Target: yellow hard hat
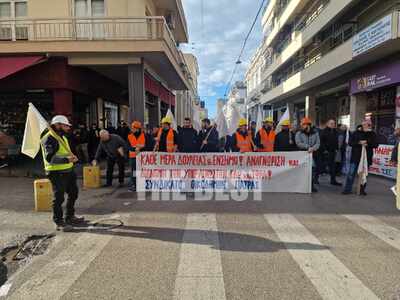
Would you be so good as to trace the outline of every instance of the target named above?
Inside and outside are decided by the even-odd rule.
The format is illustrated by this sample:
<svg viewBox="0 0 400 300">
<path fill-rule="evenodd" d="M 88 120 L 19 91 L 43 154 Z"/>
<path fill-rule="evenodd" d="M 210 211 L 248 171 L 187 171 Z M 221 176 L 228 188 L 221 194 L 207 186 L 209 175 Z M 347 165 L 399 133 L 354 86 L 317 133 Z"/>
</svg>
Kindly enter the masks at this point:
<svg viewBox="0 0 400 300">
<path fill-rule="evenodd" d="M 264 123 L 273 123 L 274 121 L 272 117 L 268 117 L 264 119 Z"/>
<path fill-rule="evenodd" d="M 172 123 L 172 121 L 170 117 L 165 117 L 161 120 L 161 124 L 167 123 L 170 124 Z"/>
<path fill-rule="evenodd" d="M 239 127 L 243 126 L 247 126 L 247 120 L 245 119 L 240 119 L 239 122 Z"/>
<path fill-rule="evenodd" d="M 282 126 L 290 126 L 290 120 L 285 120 L 282 122 Z"/>
</svg>

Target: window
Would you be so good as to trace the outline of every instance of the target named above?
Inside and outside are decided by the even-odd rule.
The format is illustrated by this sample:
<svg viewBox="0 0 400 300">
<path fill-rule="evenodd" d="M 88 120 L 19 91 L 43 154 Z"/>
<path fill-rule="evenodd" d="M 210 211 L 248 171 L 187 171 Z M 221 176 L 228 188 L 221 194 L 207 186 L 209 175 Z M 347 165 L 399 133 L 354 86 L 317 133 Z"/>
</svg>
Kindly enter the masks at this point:
<svg viewBox="0 0 400 300">
<path fill-rule="evenodd" d="M 87 16 L 87 1 L 85 0 L 75 0 L 75 16 L 78 17 L 83 17 Z"/>
<path fill-rule="evenodd" d="M 9 2 L 4 2 L 0 3 L 0 18 L 11 18 L 11 3 Z"/>
<path fill-rule="evenodd" d="M 105 9 L 104 4 L 104 0 L 91 0 L 92 17 L 93 16 L 104 16 Z"/>
<path fill-rule="evenodd" d="M 74 12 L 76 17 L 87 17 L 92 16 L 97 17 L 106 15 L 105 14 L 105 7 L 104 0 L 75 0 L 75 8 Z"/>
<path fill-rule="evenodd" d="M 27 15 L 27 2 L 15 2 L 15 17 L 26 17 Z"/>
</svg>

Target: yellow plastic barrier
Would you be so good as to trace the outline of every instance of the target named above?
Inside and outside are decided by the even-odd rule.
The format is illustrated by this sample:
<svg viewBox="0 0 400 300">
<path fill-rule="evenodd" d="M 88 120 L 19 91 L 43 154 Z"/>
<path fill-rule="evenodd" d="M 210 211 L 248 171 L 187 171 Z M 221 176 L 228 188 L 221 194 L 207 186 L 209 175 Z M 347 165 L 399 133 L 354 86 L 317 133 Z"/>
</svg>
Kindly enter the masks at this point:
<svg viewBox="0 0 400 300">
<path fill-rule="evenodd" d="M 34 189 L 35 207 L 35 211 L 38 212 L 47 212 L 52 210 L 52 203 L 53 193 L 52 186 L 51 182 L 47 179 L 42 179 L 38 180 L 34 180 Z"/>
<path fill-rule="evenodd" d="M 88 166 L 83 168 L 83 187 L 86 188 L 98 188 L 101 186 L 100 177 L 100 168 L 97 166 Z"/>
</svg>

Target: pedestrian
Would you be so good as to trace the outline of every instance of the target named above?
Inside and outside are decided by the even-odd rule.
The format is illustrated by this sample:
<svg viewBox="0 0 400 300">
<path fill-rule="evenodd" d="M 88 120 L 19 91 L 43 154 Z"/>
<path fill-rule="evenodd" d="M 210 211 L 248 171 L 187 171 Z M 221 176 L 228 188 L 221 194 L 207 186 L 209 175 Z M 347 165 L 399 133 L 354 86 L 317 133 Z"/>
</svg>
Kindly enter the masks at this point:
<svg viewBox="0 0 400 300">
<path fill-rule="evenodd" d="M 89 162 L 88 151 L 88 132 L 85 125 L 83 124 L 79 124 L 78 128 L 75 135 L 76 143 L 76 151 L 80 162 L 84 164 L 85 163 Z"/>
<path fill-rule="evenodd" d="M 124 183 L 125 171 L 125 161 L 127 150 L 127 145 L 125 141 L 119 136 L 115 134 L 111 134 L 106 130 L 100 130 L 100 142 L 96 153 L 95 158 L 92 163 L 95 167 L 100 160 L 103 154 L 105 154 L 107 161 L 106 184 L 102 187 L 111 187 L 112 185 L 114 167 L 117 163 L 119 171 L 119 187 L 123 187 Z"/>
<path fill-rule="evenodd" d="M 91 129 L 89 130 L 88 137 L 88 151 L 89 161 L 93 161 L 100 141 L 100 135 L 99 137 L 100 130 L 95 122 L 94 124 L 93 122 Z"/>
<path fill-rule="evenodd" d="M 363 147 L 367 148 L 366 149 L 367 155 L 368 169 L 372 164 L 374 149 L 378 147 L 377 136 L 375 132 L 373 132 L 371 124 L 369 121 L 364 121 L 360 127 L 353 134 L 350 140 L 350 144 L 352 148 L 351 158 L 350 163 L 349 170 L 346 179 L 346 183 L 342 194 L 346 195 L 352 193 L 353 186 L 358 170 L 362 155 Z M 366 184 L 360 185 L 360 195 L 365 196 L 367 195 L 366 190 Z"/>
<path fill-rule="evenodd" d="M 180 127 L 178 131 L 179 140 L 178 145 L 179 152 L 188 153 L 194 153 L 199 152 L 199 143 L 198 132 L 193 128 L 192 123 L 190 118 L 185 118 L 183 127 Z"/>
<path fill-rule="evenodd" d="M 128 136 L 130 132 L 130 130 L 126 122 L 125 121 L 121 121 L 117 129 L 117 133 L 124 141 L 128 141 Z"/>
<path fill-rule="evenodd" d="M 276 135 L 274 145 L 274 151 L 279 152 L 285 152 L 296 151 L 297 149 L 295 139 L 295 135 L 290 129 L 290 121 L 285 119 L 282 123 L 281 127 L 282 130 Z"/>
<path fill-rule="evenodd" d="M 274 125 L 273 118 L 269 117 L 264 120 L 263 125 L 263 126 L 258 132 L 255 139 L 255 143 L 258 152 L 274 152 L 274 146 L 276 135 L 273 126 Z"/>
<path fill-rule="evenodd" d="M 321 146 L 320 150 L 324 155 L 327 154 L 327 162 L 329 170 L 330 176 L 330 184 L 336 186 L 341 186 L 341 183 L 337 182 L 336 177 L 336 160 L 337 154 L 339 150 L 339 135 L 338 131 L 336 127 L 336 120 L 330 119 L 326 124 L 326 128 L 322 130 L 320 134 Z"/>
<path fill-rule="evenodd" d="M 253 142 L 254 144 L 256 136 L 257 132 L 257 123 L 255 121 L 251 121 L 250 123 L 249 132 L 251 135 Z"/>
<path fill-rule="evenodd" d="M 146 142 L 147 142 L 145 133 L 142 129 L 142 124 L 138 121 L 132 122 L 131 132 L 128 136 L 128 140 L 129 144 L 128 146 L 129 150 L 129 157 L 131 169 L 131 181 L 129 190 L 135 193 L 136 189 L 136 158 L 138 154 L 142 151 L 146 149 Z"/>
<path fill-rule="evenodd" d="M 232 143 L 231 147 L 233 152 L 237 152 L 244 153 L 253 152 L 254 150 L 254 144 L 251 135 L 250 131 L 248 130 L 247 123 L 246 119 L 240 119 L 239 122 L 237 131 L 232 135 Z"/>
<path fill-rule="evenodd" d="M 155 138 L 153 132 L 153 128 L 151 125 L 147 124 L 145 130 L 145 134 L 146 142 L 145 151 L 153 151 L 153 150 L 155 146 Z M 157 129 L 158 131 L 158 128 Z"/>
<path fill-rule="evenodd" d="M 109 133 L 110 134 L 118 134 L 116 129 L 111 122 L 108 122 L 107 125 L 106 129 Z"/>
<path fill-rule="evenodd" d="M 163 127 L 159 129 L 157 135 L 155 148 L 152 150 L 159 152 L 168 152 L 170 153 L 177 152 L 178 148 L 178 133 L 171 127 L 172 121 L 169 117 L 164 117 L 161 122 Z"/>
<path fill-rule="evenodd" d="M 392 152 L 391 158 L 391 162 L 395 164 L 397 167 L 398 159 L 398 152 L 400 137 L 400 127 L 396 128 L 394 133 L 396 140 L 397 140 Z"/>
<path fill-rule="evenodd" d="M 77 177 L 74 168 L 74 164 L 78 162 L 78 157 L 71 152 L 71 150 L 67 136 L 71 129 L 71 125 L 69 121 L 65 116 L 57 115 L 51 121 L 51 130 L 44 134 L 41 140 L 41 144 L 43 157 L 44 167 L 47 177 L 51 181 L 53 190 L 53 220 L 56 225 L 56 231 L 70 231 L 73 229 L 72 225 L 79 224 L 85 221 L 83 218 L 79 218 L 75 216 L 75 204 L 78 197 L 79 191 L 77 183 Z M 62 205 L 65 200 L 65 194 L 68 194 L 66 209 L 65 220 Z"/>
<path fill-rule="evenodd" d="M 318 133 L 315 128 L 312 127 L 312 121 L 308 117 L 302 118 L 301 125 L 302 129 L 297 132 L 295 139 L 297 147 L 302 151 L 307 151 L 313 155 L 313 173 L 311 183 L 312 181 L 312 193 L 318 192 L 315 186 L 315 179 L 316 175 L 315 160 L 317 153 L 320 147 L 320 138 Z"/>
<path fill-rule="evenodd" d="M 210 153 L 215 152 L 219 152 L 218 146 L 219 144 L 219 135 L 217 130 L 215 126 L 211 126 L 211 121 L 207 118 L 206 118 L 202 120 L 202 128 L 199 134 L 200 148 L 200 152 Z"/>
</svg>

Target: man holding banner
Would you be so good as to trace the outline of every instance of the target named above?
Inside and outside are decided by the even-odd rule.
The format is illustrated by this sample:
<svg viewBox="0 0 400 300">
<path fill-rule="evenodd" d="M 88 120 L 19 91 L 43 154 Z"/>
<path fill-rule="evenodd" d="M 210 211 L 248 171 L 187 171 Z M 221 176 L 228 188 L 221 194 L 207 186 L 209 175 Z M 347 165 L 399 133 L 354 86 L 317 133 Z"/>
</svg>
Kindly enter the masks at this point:
<svg viewBox="0 0 400 300">
<path fill-rule="evenodd" d="M 259 152 L 274 152 L 274 145 L 276 136 L 275 132 L 273 128 L 273 118 L 269 117 L 264 120 L 263 125 L 263 126 L 258 132 L 255 139 L 255 143 L 257 147 Z"/>
<path fill-rule="evenodd" d="M 242 153 L 253 152 L 254 150 L 254 145 L 252 137 L 250 132 L 247 127 L 247 123 L 246 119 L 241 119 L 239 122 L 239 128 L 238 128 L 236 133 L 232 136 L 232 148 L 233 152 L 238 152 Z"/>
</svg>

